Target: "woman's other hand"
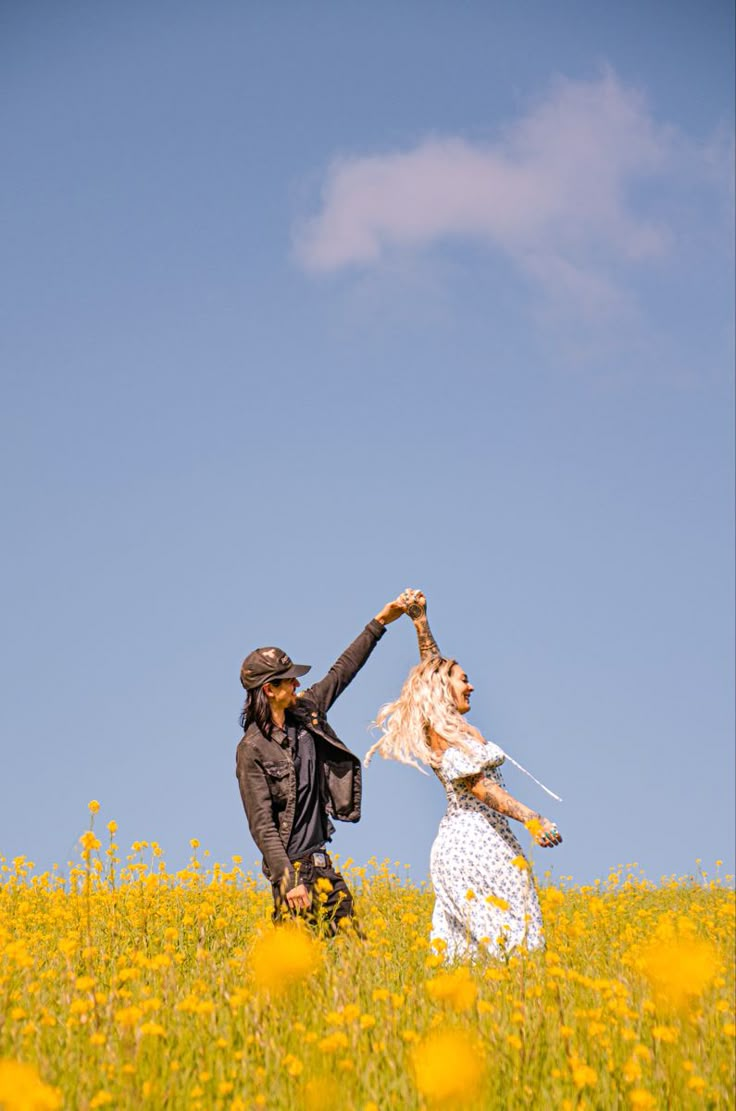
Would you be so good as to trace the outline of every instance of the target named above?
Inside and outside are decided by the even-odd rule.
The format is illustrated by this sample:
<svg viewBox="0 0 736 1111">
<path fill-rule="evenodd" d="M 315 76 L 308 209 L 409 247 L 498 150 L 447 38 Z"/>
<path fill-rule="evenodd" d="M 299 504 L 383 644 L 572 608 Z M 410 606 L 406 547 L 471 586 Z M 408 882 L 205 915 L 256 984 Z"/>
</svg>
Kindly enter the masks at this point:
<svg viewBox="0 0 736 1111">
<path fill-rule="evenodd" d="M 533 835 L 535 840 L 540 847 L 554 847 L 558 845 L 562 842 L 562 837 L 555 823 L 540 817 L 537 824 L 539 828 L 534 831 Z"/>
</svg>

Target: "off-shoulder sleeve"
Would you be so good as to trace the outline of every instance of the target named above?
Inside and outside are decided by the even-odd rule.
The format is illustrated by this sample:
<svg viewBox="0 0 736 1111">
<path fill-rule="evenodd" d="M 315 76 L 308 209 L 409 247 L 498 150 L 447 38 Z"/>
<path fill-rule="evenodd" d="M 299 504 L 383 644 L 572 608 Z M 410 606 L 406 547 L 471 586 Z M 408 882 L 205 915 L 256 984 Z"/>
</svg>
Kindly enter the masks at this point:
<svg viewBox="0 0 736 1111">
<path fill-rule="evenodd" d="M 451 746 L 444 751 L 442 758 L 441 769 L 448 780 L 460 779 L 479 774 L 486 767 L 492 767 L 501 764 L 504 759 L 504 753 L 499 747 L 489 741 L 484 744 L 474 741 L 467 741 L 467 751 Z"/>
</svg>

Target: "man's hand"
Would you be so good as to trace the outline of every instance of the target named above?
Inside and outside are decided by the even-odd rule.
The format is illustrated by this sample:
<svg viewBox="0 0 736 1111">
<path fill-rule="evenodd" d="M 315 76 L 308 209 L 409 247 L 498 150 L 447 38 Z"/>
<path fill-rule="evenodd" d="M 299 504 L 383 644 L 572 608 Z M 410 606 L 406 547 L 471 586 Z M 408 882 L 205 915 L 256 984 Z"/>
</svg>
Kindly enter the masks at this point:
<svg viewBox="0 0 736 1111">
<path fill-rule="evenodd" d="M 419 604 L 423 607 L 426 606 L 426 601 L 421 591 L 409 588 L 403 592 L 396 599 L 389 603 L 377 614 L 375 619 L 381 624 L 386 625 L 396 620 L 405 613 L 408 612 L 409 606 L 416 604 L 420 600 Z"/>
<path fill-rule="evenodd" d="M 311 904 L 311 896 L 307 888 L 304 884 L 299 884 L 286 893 L 286 899 L 289 906 L 292 910 L 306 910 L 310 908 Z"/>
</svg>

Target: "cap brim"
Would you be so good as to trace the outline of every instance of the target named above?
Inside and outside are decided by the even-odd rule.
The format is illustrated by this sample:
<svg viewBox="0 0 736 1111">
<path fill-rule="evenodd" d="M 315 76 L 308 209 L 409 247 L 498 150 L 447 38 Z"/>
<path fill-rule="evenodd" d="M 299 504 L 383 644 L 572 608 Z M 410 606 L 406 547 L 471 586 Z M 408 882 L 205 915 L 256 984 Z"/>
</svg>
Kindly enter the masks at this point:
<svg viewBox="0 0 736 1111">
<path fill-rule="evenodd" d="M 279 680 L 284 679 L 301 677 L 311 670 L 311 665 L 301 665 L 295 664 L 284 672 L 275 677 Z"/>
</svg>

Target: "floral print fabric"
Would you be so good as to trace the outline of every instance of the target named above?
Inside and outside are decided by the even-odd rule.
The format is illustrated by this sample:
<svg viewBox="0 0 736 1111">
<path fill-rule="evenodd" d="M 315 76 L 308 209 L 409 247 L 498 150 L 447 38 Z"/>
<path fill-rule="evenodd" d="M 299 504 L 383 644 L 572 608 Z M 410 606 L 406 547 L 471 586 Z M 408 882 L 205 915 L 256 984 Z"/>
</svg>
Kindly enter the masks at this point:
<svg viewBox="0 0 736 1111">
<path fill-rule="evenodd" d="M 467 739 L 467 752 L 451 746 L 444 751 L 437 773 L 446 791 L 447 807 L 431 851 L 431 876 L 436 899 L 432 923 L 432 940 L 444 941 L 446 961 L 474 955 L 482 949 L 497 957 L 524 944 L 529 950 L 543 946 L 541 912 L 531 872 L 512 863 L 513 859 L 524 855 L 505 817 L 477 799 L 463 782 L 464 778 L 481 774 L 500 786 L 504 786 L 500 770 L 505 755 L 496 745 Z"/>
</svg>

